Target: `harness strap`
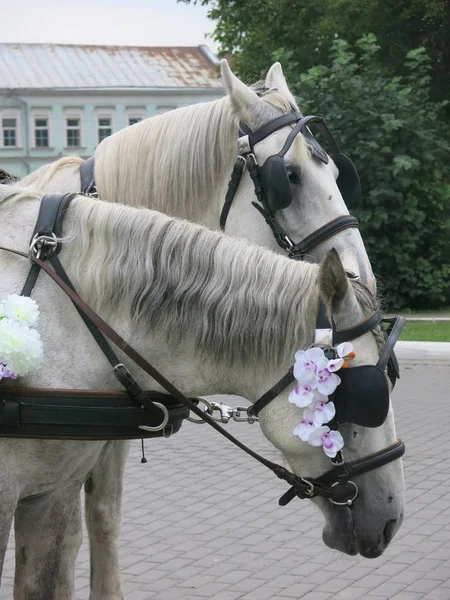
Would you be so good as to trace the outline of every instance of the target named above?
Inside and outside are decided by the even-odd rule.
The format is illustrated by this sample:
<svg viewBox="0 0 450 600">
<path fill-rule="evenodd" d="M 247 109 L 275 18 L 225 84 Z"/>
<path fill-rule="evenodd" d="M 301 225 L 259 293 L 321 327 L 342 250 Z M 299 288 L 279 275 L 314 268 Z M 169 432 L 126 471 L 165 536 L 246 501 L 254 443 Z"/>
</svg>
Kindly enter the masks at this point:
<svg viewBox="0 0 450 600">
<path fill-rule="evenodd" d="M 338 233 L 349 228 L 359 228 L 359 223 L 356 217 L 349 215 L 345 215 L 336 218 L 323 225 L 298 243 L 292 245 L 290 252 L 293 258 L 299 258 L 299 257 L 309 253 L 311 249 Z"/>
<path fill-rule="evenodd" d="M 274 132 L 290 124 L 295 123 L 299 121 L 303 118 L 300 112 L 295 111 L 290 113 L 283 115 L 271 121 L 260 128 L 254 132 L 249 134 L 249 141 L 251 148 L 257 143 L 261 141 Z"/>
<path fill-rule="evenodd" d="M 395 443 L 381 450 L 364 457 L 355 460 L 340 466 L 334 467 L 322 475 L 315 479 L 309 479 L 315 487 L 318 483 L 335 485 L 337 478 L 338 485 L 336 491 L 340 488 L 340 496 L 343 497 L 347 491 L 347 481 L 353 477 L 366 473 L 381 467 L 402 457 L 405 452 L 405 445 L 403 441 L 398 439 Z M 284 506 L 297 496 L 299 495 L 293 486 L 279 498 L 279 505 Z M 348 491 L 352 492 L 351 487 Z"/>
<path fill-rule="evenodd" d="M 222 231 L 224 231 L 227 218 L 235 195 L 242 176 L 243 171 L 245 167 L 246 161 L 244 157 L 239 155 L 236 160 L 231 176 L 226 194 L 225 201 L 221 212 L 220 219 L 220 227 Z"/>
<path fill-rule="evenodd" d="M 83 162 L 80 168 L 81 190 L 82 194 L 97 196 L 97 190 L 95 182 L 95 160 L 94 155 Z"/>
<path fill-rule="evenodd" d="M 62 223 L 64 215 L 70 203 L 77 194 L 75 193 L 68 193 L 63 195 L 59 194 L 47 195 L 42 198 L 37 221 L 32 235 L 31 242 L 39 243 L 41 255 L 47 257 L 50 250 L 57 254 L 61 248 L 61 244 L 55 239 L 62 236 Z M 33 264 L 29 272 L 21 293 L 22 296 L 30 296 L 35 285 L 40 269 L 38 265 Z M 48 239 L 41 242 L 36 241 L 40 237 Z M 55 240 L 52 245 L 50 240 Z"/>
</svg>

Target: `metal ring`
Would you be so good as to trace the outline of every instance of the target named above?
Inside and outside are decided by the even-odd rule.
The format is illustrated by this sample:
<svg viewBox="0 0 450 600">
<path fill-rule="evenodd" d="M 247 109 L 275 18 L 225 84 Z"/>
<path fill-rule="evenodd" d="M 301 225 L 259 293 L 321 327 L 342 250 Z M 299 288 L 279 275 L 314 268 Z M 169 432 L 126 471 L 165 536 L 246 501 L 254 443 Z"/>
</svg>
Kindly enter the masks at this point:
<svg viewBox="0 0 450 600">
<path fill-rule="evenodd" d="M 37 233 L 32 240 L 29 247 L 29 253 L 30 257 L 33 253 L 36 258 L 40 258 L 44 246 L 50 247 L 54 251 L 58 244 L 58 239 L 53 232 L 49 235 L 43 235 L 39 236 Z"/>
<path fill-rule="evenodd" d="M 163 414 L 163 420 L 161 424 L 155 427 L 143 425 L 140 425 L 139 428 L 146 431 L 155 432 L 162 431 L 160 430 L 164 429 L 168 422 L 169 418 L 169 414 L 167 408 L 162 404 L 158 402 L 154 402 L 153 404 L 162 410 Z"/>
<path fill-rule="evenodd" d="M 345 482 L 351 484 L 354 486 L 355 490 L 354 496 L 352 498 L 342 502 L 339 502 L 335 501 L 331 498 L 329 498 L 329 501 L 334 504 L 340 506 L 351 506 L 358 495 L 359 491 L 358 486 L 353 481 L 349 480 L 349 481 Z M 333 488 L 340 484 L 342 482 L 336 482 L 330 486 L 332 487 Z"/>
<path fill-rule="evenodd" d="M 313 484 L 308 480 L 300 477 L 300 480 L 308 485 L 309 485 L 309 490 L 306 490 L 301 493 L 304 493 L 306 497 L 310 498 L 314 497 L 315 493 L 315 489 Z"/>
<path fill-rule="evenodd" d="M 205 412 L 210 415 L 212 415 L 213 411 L 213 407 L 209 401 L 202 397 L 198 397 L 194 399 L 204 404 L 206 408 L 205 408 L 204 412 Z M 206 421 L 200 418 L 188 417 L 187 416 L 187 420 L 194 423 L 198 424 L 202 424 L 206 422 Z"/>
</svg>

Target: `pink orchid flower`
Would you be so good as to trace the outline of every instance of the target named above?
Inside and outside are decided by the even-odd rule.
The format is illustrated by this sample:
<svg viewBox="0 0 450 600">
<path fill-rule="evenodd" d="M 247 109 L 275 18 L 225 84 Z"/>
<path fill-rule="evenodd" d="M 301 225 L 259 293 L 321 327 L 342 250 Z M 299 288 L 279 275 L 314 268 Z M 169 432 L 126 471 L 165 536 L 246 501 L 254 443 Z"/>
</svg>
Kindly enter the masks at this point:
<svg viewBox="0 0 450 600">
<path fill-rule="evenodd" d="M 293 432 L 295 436 L 296 435 L 303 441 L 308 441 L 310 435 L 316 428 L 313 422 L 314 418 L 314 414 L 311 410 L 305 409 L 303 412 L 303 416 L 302 420 L 299 425 L 296 426 Z"/>
<path fill-rule="evenodd" d="M 325 453 L 328 457 L 333 458 L 336 456 L 337 452 L 341 450 L 345 444 L 341 434 L 337 431 L 332 430 L 327 426 L 320 426 L 310 433 L 307 441 L 312 445 L 317 447 L 322 445 Z"/>
</svg>

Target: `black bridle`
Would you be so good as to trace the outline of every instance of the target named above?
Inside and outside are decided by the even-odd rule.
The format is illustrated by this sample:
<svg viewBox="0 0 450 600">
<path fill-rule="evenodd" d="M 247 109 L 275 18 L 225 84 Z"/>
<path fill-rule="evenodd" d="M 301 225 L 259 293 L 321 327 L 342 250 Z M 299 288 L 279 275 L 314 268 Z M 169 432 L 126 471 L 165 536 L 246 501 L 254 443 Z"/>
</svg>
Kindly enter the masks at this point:
<svg viewBox="0 0 450 600">
<path fill-rule="evenodd" d="M 113 372 L 136 404 L 146 414 L 155 416 L 160 426 L 151 426 L 152 431 L 161 431 L 168 414 L 161 396 L 156 403 L 149 394 L 142 389 L 113 351 L 106 338 L 110 340 L 169 393 L 169 400 L 175 400 L 205 421 L 234 444 L 268 468 L 293 487 L 280 499 L 280 504 L 285 504 L 296 496 L 303 498 L 324 497 L 336 504 L 351 505 L 359 490 L 351 478 L 378 468 L 401 457 L 406 449 L 401 440 L 373 454 L 348 463 L 344 463 L 342 455 L 332 463 L 333 468 L 317 478 L 302 478 L 253 451 L 220 426 L 206 413 L 198 407 L 195 399 L 189 399 L 102 320 L 90 307 L 86 305 L 75 291 L 57 255 L 60 248 L 56 232 L 61 236 L 63 216 L 75 194 L 55 194 L 43 197 L 39 214 L 32 240 L 29 255 L 3 247 L 0 249 L 30 258 L 32 264 L 22 294 L 30 294 L 41 269 L 45 271 L 70 298 L 103 353 L 113 368 Z M 383 319 L 381 313 L 375 312 L 355 327 L 344 332 L 333 332 L 332 344 L 354 339 L 377 327 Z M 348 370 L 373 369 L 383 372 L 404 323 L 403 317 L 397 317 L 391 328 L 377 366 L 357 367 Z M 291 369 L 280 381 L 256 401 L 251 410 L 256 414 L 294 381 Z M 20 394 L 13 387 L 8 389 L 8 399 L 11 406 Z M 353 413 L 340 412 L 338 403 L 337 419 L 344 423 L 343 418 L 353 418 Z M 322 328 L 321 315 L 324 311 L 319 311 L 318 327 Z M 387 388 L 387 382 L 384 373 L 382 379 L 386 387 L 382 391 L 383 395 Z M 0 385 L 0 396 L 5 388 Z M 67 390 L 67 395 L 75 391 Z M 28 388 L 31 394 L 34 388 Z M 18 408 L 13 414 L 19 414 Z M 377 385 L 383 385 L 378 380 Z M 46 261 L 50 262 L 52 269 Z"/>
<path fill-rule="evenodd" d="M 299 242 L 294 243 L 279 224 L 275 215 L 277 211 L 288 207 L 292 201 L 292 192 L 284 161 L 284 157 L 293 143 L 297 135 L 301 133 L 305 138 L 315 158 L 326 164 L 329 162 L 329 158 L 309 129 L 309 125 L 315 123 L 320 129 L 332 150 L 331 156 L 339 170 L 337 184 L 346 203 L 353 204 L 360 193 L 360 181 L 355 167 L 348 157 L 342 154 L 334 137 L 329 130 L 323 118 L 315 116 L 303 116 L 294 109 L 291 113 L 280 116 L 253 132 L 245 124 L 241 124 L 241 134 L 238 141 L 238 155 L 232 172 L 220 218 L 220 227 L 224 232 L 229 212 L 245 167 L 247 168 L 254 185 L 255 192 L 258 202 L 252 202 L 253 206 L 259 211 L 269 226 L 278 245 L 289 254 L 291 258 L 302 260 L 313 248 L 330 237 L 348 228 L 358 228 L 358 220 L 350 215 L 344 215 L 336 218 L 325 224 Z M 280 129 L 290 125 L 294 125 L 281 150 L 267 159 L 262 166 L 258 165 L 254 150 L 255 145 Z"/>
</svg>

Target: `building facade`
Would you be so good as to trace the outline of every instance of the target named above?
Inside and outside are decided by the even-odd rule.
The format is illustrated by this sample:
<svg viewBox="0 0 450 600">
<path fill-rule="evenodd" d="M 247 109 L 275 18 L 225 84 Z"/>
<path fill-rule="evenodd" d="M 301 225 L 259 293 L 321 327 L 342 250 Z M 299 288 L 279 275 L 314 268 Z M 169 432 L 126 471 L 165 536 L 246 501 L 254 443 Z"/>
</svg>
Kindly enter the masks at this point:
<svg viewBox="0 0 450 600">
<path fill-rule="evenodd" d="M 64 155 L 75 154 L 85 158 L 91 156 L 99 142 L 112 133 L 146 118 L 186 105 L 218 99 L 225 93 L 218 79 L 217 59 L 206 46 L 161 48 L 155 47 L 82 46 L 47 44 L 4 44 L 0 45 L 0 168 L 17 177 L 21 177 Z"/>
</svg>

